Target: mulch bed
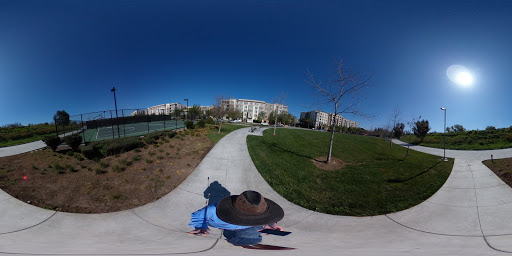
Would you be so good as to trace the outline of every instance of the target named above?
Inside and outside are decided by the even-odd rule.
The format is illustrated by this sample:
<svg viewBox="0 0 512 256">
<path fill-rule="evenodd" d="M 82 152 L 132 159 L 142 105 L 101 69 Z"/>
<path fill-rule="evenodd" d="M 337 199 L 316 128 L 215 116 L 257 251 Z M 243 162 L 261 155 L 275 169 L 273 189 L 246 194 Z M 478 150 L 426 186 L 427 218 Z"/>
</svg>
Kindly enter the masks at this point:
<svg viewBox="0 0 512 256">
<path fill-rule="evenodd" d="M 213 142 L 207 137 L 208 129 L 181 132 L 174 138 L 157 140 L 158 144 L 149 145 L 145 147 L 121 154 L 104 158 L 99 161 L 84 159 L 80 153 L 76 153 L 66 148 L 61 148 L 54 152 L 50 149 L 45 149 L 8 157 L 0 158 L 0 188 L 11 195 L 20 200 L 43 208 L 65 212 L 80 213 L 102 213 L 119 211 L 134 208 L 156 200 L 167 194 L 179 185 L 196 167 L 213 146 Z"/>
</svg>

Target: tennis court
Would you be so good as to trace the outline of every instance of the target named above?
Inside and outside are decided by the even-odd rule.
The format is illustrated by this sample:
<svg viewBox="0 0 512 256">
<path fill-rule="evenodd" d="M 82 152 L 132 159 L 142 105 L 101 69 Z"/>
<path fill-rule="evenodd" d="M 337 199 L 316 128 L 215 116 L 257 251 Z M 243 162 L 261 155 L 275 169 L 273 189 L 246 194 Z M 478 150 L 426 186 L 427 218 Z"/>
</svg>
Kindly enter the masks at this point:
<svg viewBox="0 0 512 256">
<path fill-rule="evenodd" d="M 100 140 L 116 138 L 120 137 L 137 136 L 145 135 L 145 134 L 156 131 L 181 129 L 180 128 L 185 128 L 184 121 L 178 120 L 171 120 L 167 121 L 155 121 L 151 122 L 129 123 L 122 124 L 116 125 L 111 126 L 99 127 L 92 129 L 86 129 L 84 132 L 84 142 L 96 141 Z"/>
</svg>

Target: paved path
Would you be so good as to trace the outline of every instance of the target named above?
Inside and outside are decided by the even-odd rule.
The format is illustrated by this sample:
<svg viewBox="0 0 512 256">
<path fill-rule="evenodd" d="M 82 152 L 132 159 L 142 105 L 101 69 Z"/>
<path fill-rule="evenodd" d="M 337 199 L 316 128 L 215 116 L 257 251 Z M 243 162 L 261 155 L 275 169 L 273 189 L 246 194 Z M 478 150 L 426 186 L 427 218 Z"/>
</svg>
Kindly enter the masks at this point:
<svg viewBox="0 0 512 256">
<path fill-rule="evenodd" d="M 219 142 L 203 160 L 192 174 L 176 189 L 158 201 L 131 210 L 105 214 L 72 214 L 45 210 L 23 203 L 0 191 L 0 254 L 38 255 L 162 255 L 194 253 L 208 255 L 260 255 L 264 254 L 295 255 L 505 255 L 512 252 L 512 222 L 508 221 L 512 206 L 512 189 L 504 184 L 477 159 L 456 159 L 453 170 L 445 185 L 434 195 L 425 202 L 410 209 L 392 214 L 372 217 L 357 217 L 335 216 L 313 212 L 290 203 L 273 191 L 256 170 L 248 154 L 246 139 L 247 134 L 261 134 L 261 130 L 251 133 L 248 127 L 234 131 Z M 214 229 L 208 237 L 194 237 L 185 233 L 191 229 L 187 226 L 190 213 L 206 205 L 205 189 L 216 181 L 234 195 L 248 189 L 256 190 L 280 204 L 285 209 L 285 218 L 279 223 L 293 233 L 287 237 L 265 236 L 262 243 L 297 248 L 293 251 L 270 251 L 262 252 L 235 247 L 225 241 L 218 230 Z"/>
<path fill-rule="evenodd" d="M 36 150 L 46 147 L 46 144 L 41 140 L 40 140 L 32 142 L 8 147 L 0 147 L 0 157 L 4 157 L 9 156 L 20 154 Z M 80 130 L 71 132 L 69 132 L 58 136 L 62 138 L 71 134 L 79 132 Z"/>
</svg>

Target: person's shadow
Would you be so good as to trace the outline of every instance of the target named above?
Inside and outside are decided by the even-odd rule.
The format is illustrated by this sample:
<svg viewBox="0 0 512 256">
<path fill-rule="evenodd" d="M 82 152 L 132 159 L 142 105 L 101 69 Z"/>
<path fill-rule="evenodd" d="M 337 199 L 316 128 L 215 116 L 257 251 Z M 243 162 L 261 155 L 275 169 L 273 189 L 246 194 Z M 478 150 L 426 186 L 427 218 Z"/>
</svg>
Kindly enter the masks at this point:
<svg viewBox="0 0 512 256">
<path fill-rule="evenodd" d="M 221 200 L 226 197 L 231 195 L 232 194 L 217 181 L 213 181 L 207 188 L 204 192 L 204 196 L 208 201 L 208 205 L 216 205 Z"/>
</svg>

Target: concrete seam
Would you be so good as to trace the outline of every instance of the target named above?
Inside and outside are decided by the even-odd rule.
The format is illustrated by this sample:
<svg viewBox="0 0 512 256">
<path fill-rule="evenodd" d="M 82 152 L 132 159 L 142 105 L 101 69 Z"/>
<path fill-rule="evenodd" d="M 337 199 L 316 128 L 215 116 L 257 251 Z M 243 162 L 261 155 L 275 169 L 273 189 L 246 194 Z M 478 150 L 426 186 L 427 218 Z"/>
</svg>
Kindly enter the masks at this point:
<svg viewBox="0 0 512 256">
<path fill-rule="evenodd" d="M 481 222 L 480 216 L 478 202 L 478 198 L 475 183 L 474 177 L 472 172 L 473 179 L 473 183 L 475 187 L 474 193 L 477 206 L 476 209 L 477 209 L 477 213 L 478 221 L 481 233 L 484 240 L 488 247 L 496 251 L 497 251 L 505 253 L 512 253 L 512 252 L 506 251 L 493 247 L 487 239 L 487 238 L 484 233 Z M 471 167 L 468 162 L 468 167 L 471 168 Z"/>
<path fill-rule="evenodd" d="M 169 231 L 181 233 L 186 232 L 186 231 L 179 230 L 175 230 L 163 227 L 159 225 L 153 223 L 143 218 L 136 213 L 132 210 L 129 211 L 131 212 L 137 217 L 147 223 L 156 227 Z"/>
<path fill-rule="evenodd" d="M 54 216 L 57 212 L 56 210 L 51 216 L 41 222 L 36 224 L 19 230 L 7 232 L 5 233 L 0 233 L 0 235 L 12 234 L 13 233 L 19 232 L 30 229 L 39 225 L 47 221 Z"/>
<path fill-rule="evenodd" d="M 395 220 L 386 214 L 385 216 L 393 222 L 399 225 L 404 227 L 418 232 L 430 234 L 443 236 L 460 237 L 481 237 L 483 236 L 477 235 L 463 235 L 445 234 L 439 233 L 427 231 L 422 230 L 410 227 Z"/>
</svg>

